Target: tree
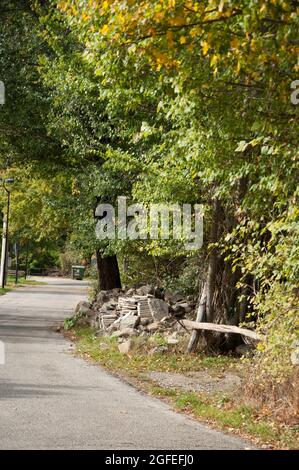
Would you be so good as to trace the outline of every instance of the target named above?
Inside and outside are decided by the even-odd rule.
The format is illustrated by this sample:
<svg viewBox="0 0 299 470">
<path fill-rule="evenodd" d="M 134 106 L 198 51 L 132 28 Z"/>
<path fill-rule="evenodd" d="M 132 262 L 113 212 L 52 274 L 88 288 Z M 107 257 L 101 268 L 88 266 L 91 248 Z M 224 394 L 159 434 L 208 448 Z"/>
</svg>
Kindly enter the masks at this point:
<svg viewBox="0 0 299 470">
<path fill-rule="evenodd" d="M 296 136 L 296 112 L 289 99 L 291 81 L 295 79 L 297 71 L 296 32 L 298 25 L 297 5 L 292 1 L 224 1 L 220 2 L 172 1 L 92 1 L 87 3 L 79 1 L 60 1 L 57 6 L 68 15 L 70 27 L 76 29 L 80 38 L 85 45 L 84 58 L 105 85 L 109 111 L 116 114 L 121 101 L 123 110 L 122 116 L 126 124 L 131 168 L 140 167 L 139 179 L 133 184 L 132 194 L 147 200 L 169 200 L 173 195 L 172 187 L 176 186 L 175 197 L 180 196 L 180 175 L 184 181 L 184 187 L 195 189 L 191 197 L 206 203 L 206 229 L 211 243 L 203 276 L 206 277 L 206 315 L 213 321 L 238 322 L 250 313 L 252 303 L 257 301 L 256 291 L 267 294 L 262 282 L 274 279 L 273 264 L 268 273 L 245 267 L 242 253 L 250 251 L 259 261 L 264 256 L 267 242 L 274 237 L 273 224 L 292 207 L 292 200 L 297 200 L 298 158 Z M 109 155 L 110 164 L 122 168 L 122 149 Z M 148 116 L 144 124 L 134 112 L 147 108 Z M 141 159 L 135 146 L 136 141 L 143 151 Z M 272 245 L 275 260 L 279 258 L 276 246 Z M 286 228 L 291 237 L 293 222 Z M 256 244 L 254 230 L 258 232 Z M 262 306 L 256 304 L 257 313 Z M 188 196 L 182 190 L 182 198 Z"/>
</svg>

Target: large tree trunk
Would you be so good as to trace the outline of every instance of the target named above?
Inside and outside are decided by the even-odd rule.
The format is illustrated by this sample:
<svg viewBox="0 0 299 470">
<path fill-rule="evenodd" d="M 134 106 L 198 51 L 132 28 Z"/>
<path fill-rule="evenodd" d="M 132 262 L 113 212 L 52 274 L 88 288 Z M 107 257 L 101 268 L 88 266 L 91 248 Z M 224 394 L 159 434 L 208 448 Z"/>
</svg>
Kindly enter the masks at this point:
<svg viewBox="0 0 299 470">
<path fill-rule="evenodd" d="M 213 323 L 215 315 L 214 297 L 215 297 L 218 257 L 216 249 L 213 246 L 209 254 L 208 261 L 207 275 L 202 290 L 199 304 L 197 312 L 196 322 L 201 322 L 205 321 Z M 218 241 L 219 233 L 219 224 L 222 213 L 220 204 L 217 199 L 214 204 L 214 207 L 209 238 L 209 243 L 215 243 Z M 201 332 L 194 330 L 191 335 L 187 348 L 187 352 L 192 352 L 196 350 Z M 213 341 L 213 336 L 210 332 L 205 332 L 206 342 L 210 345 Z"/>
<path fill-rule="evenodd" d="M 98 284 L 99 290 L 108 290 L 116 288 L 121 288 L 121 283 L 119 269 L 116 255 L 103 257 L 98 249 L 96 252 L 98 275 Z"/>
<path fill-rule="evenodd" d="M 203 287 L 197 311 L 196 322 L 200 323 L 204 321 L 205 321 L 206 313 L 207 288 L 207 284 L 206 281 Z M 201 332 L 198 330 L 194 329 L 191 334 L 191 335 L 187 348 L 186 352 L 189 353 L 193 352 L 196 350 Z"/>
<path fill-rule="evenodd" d="M 219 258 L 218 253 L 216 248 L 212 246 L 208 259 L 207 279 L 206 296 L 206 321 L 210 323 L 215 322 L 216 308 L 217 297 L 216 294 L 216 283 L 217 273 L 219 266 Z M 222 217 L 222 211 L 219 200 L 216 200 L 214 204 L 213 216 L 211 223 L 211 228 L 209 240 L 210 244 L 214 244 L 218 241 L 220 234 L 220 221 Z M 217 341 L 217 337 L 213 333 L 209 332 L 204 333 L 208 348 L 209 349 L 213 349 L 213 347 Z"/>
</svg>

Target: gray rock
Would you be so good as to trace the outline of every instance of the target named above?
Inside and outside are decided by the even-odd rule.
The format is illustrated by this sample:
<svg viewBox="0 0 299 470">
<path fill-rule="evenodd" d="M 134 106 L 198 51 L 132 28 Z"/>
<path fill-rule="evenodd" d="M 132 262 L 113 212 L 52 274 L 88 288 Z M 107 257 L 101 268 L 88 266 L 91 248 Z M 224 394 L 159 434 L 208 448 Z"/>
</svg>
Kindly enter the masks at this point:
<svg viewBox="0 0 299 470">
<path fill-rule="evenodd" d="M 153 322 L 149 324 L 145 327 L 145 331 L 153 333 L 153 332 L 157 331 L 160 327 L 161 326 L 160 322 L 156 321 L 154 322 Z"/>
<path fill-rule="evenodd" d="M 109 296 L 107 291 L 101 290 L 97 295 L 97 302 L 101 305 L 109 300 Z"/>
<path fill-rule="evenodd" d="M 164 301 L 160 299 L 153 298 L 149 298 L 148 300 L 148 304 L 153 318 L 158 321 L 165 317 L 169 315 L 169 305 Z"/>
<path fill-rule="evenodd" d="M 172 312 L 176 315 L 182 316 L 186 314 L 186 312 L 184 308 L 184 307 L 179 304 L 175 304 L 172 308 Z"/>
<path fill-rule="evenodd" d="M 119 344 L 118 347 L 120 353 L 124 354 L 128 354 L 130 351 L 132 346 L 132 342 L 130 339 L 126 341 Z"/>
<path fill-rule="evenodd" d="M 140 318 L 136 315 L 130 314 L 125 316 L 120 320 L 119 324 L 119 328 L 121 329 L 128 328 L 135 328 L 138 324 L 140 320 Z"/>
<path fill-rule="evenodd" d="M 80 301 L 77 305 L 75 310 L 75 314 L 81 315 L 84 316 L 91 316 L 95 313 L 94 312 L 91 307 L 91 303 L 84 301 Z"/>
<path fill-rule="evenodd" d="M 144 285 L 146 286 L 142 286 L 135 290 L 137 295 L 142 295 L 142 296 L 150 294 L 154 294 L 154 289 L 153 287 L 149 285 Z"/>
<path fill-rule="evenodd" d="M 167 344 L 172 345 L 178 344 L 179 342 L 178 338 L 177 337 L 177 332 L 173 332 L 172 334 L 164 335 L 165 340 Z"/>
<path fill-rule="evenodd" d="M 179 307 L 185 311 L 185 313 L 190 313 L 192 310 L 192 308 L 189 303 L 185 302 L 180 302 L 176 304 L 174 308 Z"/>
<path fill-rule="evenodd" d="M 76 322 L 76 326 L 81 326 L 79 327 L 87 326 L 89 325 L 89 321 L 87 316 L 83 316 L 79 318 L 78 318 Z"/>
<path fill-rule="evenodd" d="M 93 318 L 95 319 L 91 319 L 89 322 L 90 326 L 93 328 L 97 329 L 99 327 L 99 323 L 97 318 Z"/>
<path fill-rule="evenodd" d="M 140 321 L 140 325 L 142 326 L 146 326 L 150 324 L 151 323 L 151 319 L 149 318 L 141 318 Z"/>
<path fill-rule="evenodd" d="M 163 354 L 167 353 L 169 349 L 168 348 L 167 346 L 163 345 L 161 346 L 157 346 L 150 350 L 149 354 L 153 355 L 154 354 Z"/>
<path fill-rule="evenodd" d="M 119 324 L 113 323 L 107 328 L 107 332 L 111 332 L 110 333 L 118 330 L 119 326 Z"/>
<path fill-rule="evenodd" d="M 235 349 L 236 354 L 241 355 L 239 356 L 244 356 L 248 357 L 253 355 L 253 351 L 251 347 L 249 345 L 243 344 L 239 344 Z"/>
<path fill-rule="evenodd" d="M 113 337 L 117 337 L 122 338 L 123 336 L 123 338 L 135 336 L 138 334 L 136 330 L 132 328 L 124 328 L 122 329 L 117 331 L 112 334 Z"/>
<path fill-rule="evenodd" d="M 136 293 L 135 292 L 134 288 L 130 288 L 127 292 L 126 290 L 126 296 L 132 296 Z"/>
<path fill-rule="evenodd" d="M 183 300 L 183 296 L 180 294 L 176 292 L 171 292 L 170 290 L 166 289 L 164 293 L 164 297 L 165 301 L 172 305 L 178 302 Z"/>
<path fill-rule="evenodd" d="M 194 299 L 192 295 L 188 295 L 186 298 L 187 301 L 192 303 L 193 304 L 197 303 L 195 302 Z"/>
<path fill-rule="evenodd" d="M 291 354 L 291 362 L 293 365 L 297 365 L 298 367 L 299 363 L 299 348 L 295 349 Z"/>
</svg>

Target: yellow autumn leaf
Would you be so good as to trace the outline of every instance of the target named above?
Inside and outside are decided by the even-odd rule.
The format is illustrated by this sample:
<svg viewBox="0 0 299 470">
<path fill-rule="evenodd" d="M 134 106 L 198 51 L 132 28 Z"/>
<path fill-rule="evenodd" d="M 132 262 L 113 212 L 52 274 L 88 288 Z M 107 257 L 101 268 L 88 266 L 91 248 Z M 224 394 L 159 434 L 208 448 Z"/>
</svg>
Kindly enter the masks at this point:
<svg viewBox="0 0 299 470">
<path fill-rule="evenodd" d="M 175 26 L 181 26 L 185 24 L 185 19 L 183 17 L 177 16 L 178 17 L 170 18 L 168 21 L 170 25 Z"/>
<path fill-rule="evenodd" d="M 109 7 L 109 2 L 106 0 L 105 0 L 102 5 L 102 9 L 105 13 L 108 9 Z"/>
<path fill-rule="evenodd" d="M 196 37 L 197 36 L 202 32 L 202 28 L 198 26 L 194 27 L 190 30 L 190 33 L 189 33 L 192 38 Z"/>
<path fill-rule="evenodd" d="M 262 12 L 266 11 L 267 7 L 266 9 L 266 5 L 264 2 L 263 4 L 260 8 L 260 12 Z"/>
<path fill-rule="evenodd" d="M 187 40 L 185 36 L 181 36 L 179 40 L 180 44 L 186 44 Z"/>
<path fill-rule="evenodd" d="M 204 57 L 206 55 L 207 55 L 208 52 L 210 48 L 210 46 L 207 41 L 201 41 L 201 45 Z"/>
<path fill-rule="evenodd" d="M 106 23 L 100 30 L 100 32 L 104 35 L 106 35 L 108 33 L 109 29 L 108 25 Z"/>
<path fill-rule="evenodd" d="M 82 15 L 82 20 L 85 21 L 89 20 L 90 18 L 89 14 L 88 16 L 84 11 Z"/>
<path fill-rule="evenodd" d="M 239 44 L 239 40 L 236 38 L 234 38 L 230 43 L 231 47 L 234 48 L 238 48 Z"/>
<path fill-rule="evenodd" d="M 215 67 L 219 59 L 219 58 L 217 55 L 213 55 L 210 61 L 210 65 L 211 67 Z"/>
<path fill-rule="evenodd" d="M 254 39 L 252 39 L 250 45 L 251 52 L 252 51 L 256 51 L 257 49 L 257 41 Z"/>
</svg>

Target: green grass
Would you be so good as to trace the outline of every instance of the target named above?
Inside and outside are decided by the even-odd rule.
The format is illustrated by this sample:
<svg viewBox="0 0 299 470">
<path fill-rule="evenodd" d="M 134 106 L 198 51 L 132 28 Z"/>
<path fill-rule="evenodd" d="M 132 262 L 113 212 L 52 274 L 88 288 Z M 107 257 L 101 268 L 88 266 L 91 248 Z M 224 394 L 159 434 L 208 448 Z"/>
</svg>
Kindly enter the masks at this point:
<svg viewBox="0 0 299 470">
<path fill-rule="evenodd" d="M 281 448 L 298 449 L 298 427 L 294 427 L 282 428 L 272 421 L 264 419 L 258 416 L 257 411 L 244 404 L 237 404 L 235 398 L 223 395 L 211 396 L 190 392 L 183 392 L 179 390 L 152 385 L 149 390 L 151 394 L 160 398 L 165 398 L 179 411 L 186 413 L 216 426 L 224 431 L 234 432 L 249 438 L 254 438 L 256 445 L 267 444 L 273 445 L 274 448 Z"/>
<path fill-rule="evenodd" d="M 10 289 L 12 288 L 6 287 L 4 288 L 0 288 L 0 295 L 3 295 L 12 290 Z"/>
<path fill-rule="evenodd" d="M 147 371 L 166 371 L 181 372 L 196 371 L 207 366 L 215 371 L 222 370 L 224 366 L 236 364 L 237 359 L 219 356 L 206 358 L 197 354 L 184 354 L 174 350 L 168 354 L 149 354 L 149 349 L 161 345 L 161 335 L 152 335 L 150 342 L 145 343 L 144 338 L 138 337 L 132 338 L 132 353 L 128 356 L 121 354 L 118 350 L 118 342 L 117 338 L 109 337 L 96 337 L 94 331 L 89 328 L 76 328 L 75 333 L 78 339 L 78 352 L 82 354 L 86 354 L 94 360 L 114 371 L 126 370 L 127 372 L 140 373 Z"/>
<path fill-rule="evenodd" d="M 252 435 L 260 439 L 264 442 L 270 442 L 277 441 L 279 437 L 278 433 L 273 428 L 271 423 L 264 421 L 257 422 L 253 409 L 245 405 L 234 405 L 234 401 L 230 401 L 223 403 L 214 398 L 201 397 L 193 393 L 185 393 L 175 398 L 175 404 L 177 408 L 187 410 L 196 416 L 215 422 L 224 429 L 231 428 L 235 430 L 243 431 L 244 433 Z"/>
<path fill-rule="evenodd" d="M 75 327 L 70 333 L 76 344 L 77 353 L 94 361 L 111 371 L 119 374 L 143 390 L 157 397 L 165 399 L 177 410 L 191 415 L 214 425 L 218 428 L 244 436 L 253 438 L 257 446 L 263 444 L 271 444 L 275 448 L 298 448 L 299 429 L 295 427 L 283 427 L 269 417 L 264 417 L 259 411 L 242 402 L 239 396 L 236 397 L 228 394 L 214 394 L 210 395 L 205 393 L 187 392 L 170 387 L 160 387 L 145 374 L 152 371 L 177 372 L 183 373 L 190 371 L 208 370 L 211 376 L 216 373 L 226 371 L 231 367 L 236 367 L 240 360 L 224 356 L 210 357 L 197 354 L 183 354 L 173 349 L 170 353 L 149 355 L 148 348 L 161 344 L 161 335 L 153 335 L 149 342 L 139 336 L 132 339 L 133 344 L 132 351 L 129 355 L 124 355 L 118 352 L 118 339 L 111 337 L 97 337 L 92 329 Z"/>
<path fill-rule="evenodd" d="M 23 278 L 25 277 L 20 277 L 18 280 L 18 284 L 15 283 L 15 277 L 10 275 L 9 275 L 7 280 L 7 284 L 4 289 L 0 288 L 0 295 L 3 295 L 15 288 L 27 286 L 25 285 L 43 285 L 46 283 L 42 282 L 28 279 Z"/>
</svg>

